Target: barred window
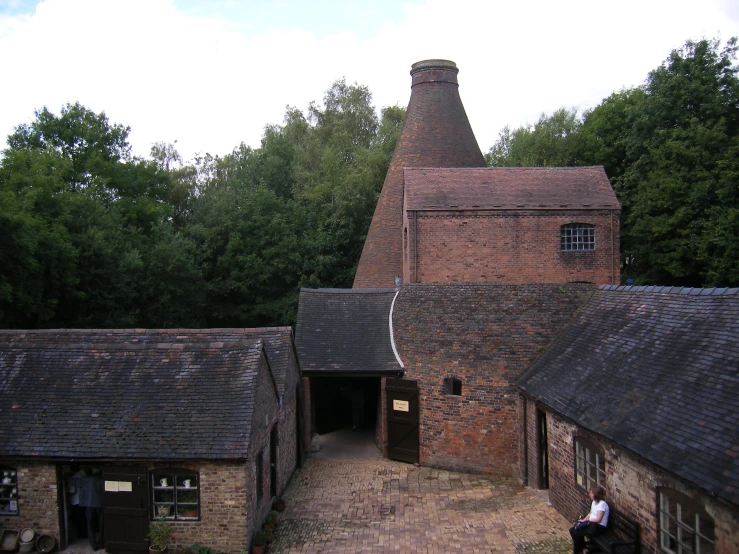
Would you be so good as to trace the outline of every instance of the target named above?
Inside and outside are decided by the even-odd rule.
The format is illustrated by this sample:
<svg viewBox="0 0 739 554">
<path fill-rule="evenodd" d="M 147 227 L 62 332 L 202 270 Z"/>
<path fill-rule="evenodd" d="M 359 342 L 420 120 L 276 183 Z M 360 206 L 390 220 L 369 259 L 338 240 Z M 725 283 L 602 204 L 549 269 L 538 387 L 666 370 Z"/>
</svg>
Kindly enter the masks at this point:
<svg viewBox="0 0 739 554">
<path fill-rule="evenodd" d="M 593 444 L 582 437 L 575 437 L 576 484 L 588 491 L 597 486 L 605 487 L 605 461 L 602 451 Z"/>
<path fill-rule="evenodd" d="M 669 488 L 659 488 L 659 535 L 660 547 L 662 551 L 674 554 L 713 554 L 715 550 L 715 530 L 714 521 L 696 501 L 681 493 Z"/>
<path fill-rule="evenodd" d="M 595 250 L 595 226 L 590 224 L 577 223 L 566 224 L 561 226 L 560 242 L 562 251 L 590 251 Z"/>
</svg>

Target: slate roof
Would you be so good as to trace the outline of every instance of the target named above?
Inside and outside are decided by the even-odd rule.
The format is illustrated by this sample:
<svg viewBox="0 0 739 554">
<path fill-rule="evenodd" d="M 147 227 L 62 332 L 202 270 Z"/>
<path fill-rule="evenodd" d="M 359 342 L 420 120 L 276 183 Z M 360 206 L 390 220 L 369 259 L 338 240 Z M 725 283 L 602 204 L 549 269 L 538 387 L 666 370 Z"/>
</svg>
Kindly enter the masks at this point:
<svg viewBox="0 0 739 554">
<path fill-rule="evenodd" d="M 620 209 L 620 205 L 602 166 L 585 167 L 489 168 L 404 168 L 405 198 L 405 209 L 410 211 L 471 210 L 550 209 L 590 210 L 603 209 Z"/>
<path fill-rule="evenodd" d="M 300 293 L 295 342 L 301 369 L 305 373 L 393 374 L 402 370 L 392 350 L 389 326 L 390 310 L 396 290 L 392 289 L 304 289 Z"/>
<path fill-rule="evenodd" d="M 739 289 L 688 289 L 664 287 L 621 287 L 610 285 L 601 287 L 561 335 L 516 383 L 524 391 L 566 417 L 624 447 L 662 469 L 734 504 L 739 506 Z"/>
<path fill-rule="evenodd" d="M 80 330 L 0 331 L 0 393 L 4 399 L 3 416 L 0 420 L 0 455 L 74 458 L 159 459 L 243 459 L 247 457 L 260 363 L 266 350 L 271 350 L 276 367 L 280 367 L 282 336 L 290 336 L 289 328 L 275 329 L 147 330 Z"/>
</svg>

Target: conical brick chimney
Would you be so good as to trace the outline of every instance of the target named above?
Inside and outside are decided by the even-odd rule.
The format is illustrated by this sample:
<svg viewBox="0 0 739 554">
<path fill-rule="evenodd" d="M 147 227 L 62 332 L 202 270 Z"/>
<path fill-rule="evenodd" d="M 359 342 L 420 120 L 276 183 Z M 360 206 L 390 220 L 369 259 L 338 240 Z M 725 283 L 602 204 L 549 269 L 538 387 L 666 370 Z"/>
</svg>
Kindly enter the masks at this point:
<svg viewBox="0 0 739 554">
<path fill-rule="evenodd" d="M 393 287 L 395 275 L 403 275 L 402 258 L 403 192 L 403 167 L 485 167 L 485 162 L 470 125 L 459 94 L 457 77 L 458 69 L 454 62 L 446 60 L 427 60 L 413 64 L 411 71 L 412 81 L 411 95 L 405 118 L 362 252 L 354 282 L 353 288 L 378 288 Z"/>
</svg>

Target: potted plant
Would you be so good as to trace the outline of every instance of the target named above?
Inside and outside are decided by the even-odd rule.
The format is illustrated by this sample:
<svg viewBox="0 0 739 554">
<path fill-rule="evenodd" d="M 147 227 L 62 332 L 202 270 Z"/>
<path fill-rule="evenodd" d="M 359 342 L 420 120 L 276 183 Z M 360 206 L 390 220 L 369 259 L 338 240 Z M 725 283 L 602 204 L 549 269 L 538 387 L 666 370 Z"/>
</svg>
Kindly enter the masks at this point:
<svg viewBox="0 0 739 554">
<path fill-rule="evenodd" d="M 159 515 L 156 520 L 150 523 L 148 538 L 150 542 L 149 550 L 151 554 L 158 553 L 164 553 L 167 549 L 167 544 L 171 537 L 173 529 L 166 523 L 165 517 Z"/>
<path fill-rule="evenodd" d="M 254 536 L 252 540 L 251 546 L 251 550 L 252 554 L 264 554 L 265 550 L 265 546 L 267 541 L 267 534 L 265 530 L 259 530 Z"/>
<path fill-rule="evenodd" d="M 271 511 L 270 511 L 266 519 L 265 524 L 268 528 L 272 529 L 276 526 L 279 521 L 279 517 L 277 512 L 273 510 Z"/>
</svg>

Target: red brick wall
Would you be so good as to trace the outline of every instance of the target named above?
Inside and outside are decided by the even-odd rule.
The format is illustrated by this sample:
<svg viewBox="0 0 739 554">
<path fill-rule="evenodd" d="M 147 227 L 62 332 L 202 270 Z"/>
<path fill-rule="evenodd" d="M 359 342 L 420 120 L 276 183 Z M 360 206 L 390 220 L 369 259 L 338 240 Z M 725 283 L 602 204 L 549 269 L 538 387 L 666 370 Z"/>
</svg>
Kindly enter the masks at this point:
<svg viewBox="0 0 739 554">
<path fill-rule="evenodd" d="M 698 502 L 715 521 L 716 529 L 716 554 L 733 554 L 739 551 L 739 511 L 702 493 L 633 455 L 628 451 L 597 435 L 581 428 L 552 412 L 548 412 L 549 466 L 550 485 L 549 498 L 554 507 L 568 518 L 572 519 L 590 505 L 587 493 L 575 484 L 574 437 L 582 436 L 601 448 L 606 462 L 606 500 L 621 512 L 639 523 L 641 529 L 642 553 L 658 553 L 657 486 L 667 486 L 682 492 Z M 535 449 L 535 438 L 529 433 L 529 451 Z"/>
<path fill-rule="evenodd" d="M 471 284 L 467 285 L 407 285 L 402 288 L 395 305 L 393 323 L 400 356 L 406 366 L 405 379 L 418 381 L 420 401 L 420 460 L 423 465 L 459 470 L 515 476 L 519 474 L 519 440 L 518 395 L 511 383 L 567 324 L 574 313 L 591 295 L 593 287 L 588 285 L 509 285 Z M 462 395 L 457 397 L 444 394 L 443 379 L 453 376 L 462 380 Z"/>
<path fill-rule="evenodd" d="M 443 78 L 437 82 L 440 72 L 432 70 L 415 71 L 411 96 L 403 124 L 373 217 L 358 265 L 353 288 L 394 287 L 394 276 L 403 274 L 402 234 L 403 216 L 403 167 L 485 167 L 485 162 L 473 133 L 462 103 L 457 84 L 456 71 L 442 70 Z"/>
<path fill-rule="evenodd" d="M 413 212 L 406 215 L 408 233 L 407 250 L 404 254 L 404 282 L 437 283 L 456 282 L 547 283 L 588 282 L 598 284 L 618 284 L 620 276 L 619 268 L 620 258 L 618 212 L 571 211 L 521 212 Z M 560 250 L 560 226 L 568 223 L 586 223 L 595 225 L 596 249 L 591 252 L 564 252 Z"/>
</svg>

